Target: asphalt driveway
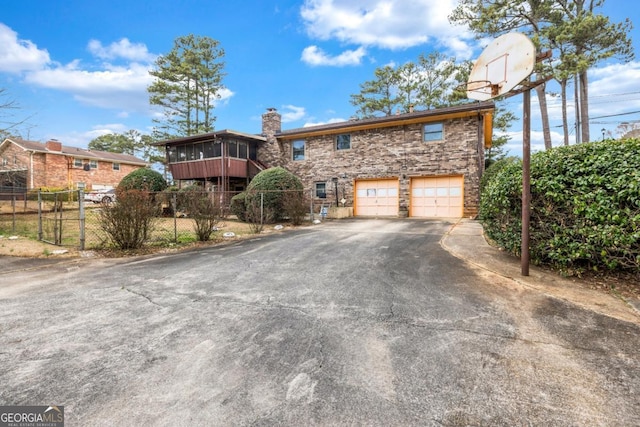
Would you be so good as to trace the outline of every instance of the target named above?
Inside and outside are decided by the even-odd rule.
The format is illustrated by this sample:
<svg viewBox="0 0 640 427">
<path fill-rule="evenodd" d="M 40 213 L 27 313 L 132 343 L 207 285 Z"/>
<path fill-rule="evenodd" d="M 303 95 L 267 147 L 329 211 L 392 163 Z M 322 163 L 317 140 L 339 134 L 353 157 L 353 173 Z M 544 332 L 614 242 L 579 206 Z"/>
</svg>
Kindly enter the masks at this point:
<svg viewBox="0 0 640 427">
<path fill-rule="evenodd" d="M 79 260 L 25 270 L 4 268 L 0 259 L 0 405 L 64 405 L 68 425 L 385 425 L 640 425 L 640 359 L 640 327 L 635 323 L 607 317 L 488 274 L 481 274 L 443 249 L 439 242 L 452 224 L 445 222 L 409 220 L 349 220 L 178 254 L 118 260 Z"/>
</svg>

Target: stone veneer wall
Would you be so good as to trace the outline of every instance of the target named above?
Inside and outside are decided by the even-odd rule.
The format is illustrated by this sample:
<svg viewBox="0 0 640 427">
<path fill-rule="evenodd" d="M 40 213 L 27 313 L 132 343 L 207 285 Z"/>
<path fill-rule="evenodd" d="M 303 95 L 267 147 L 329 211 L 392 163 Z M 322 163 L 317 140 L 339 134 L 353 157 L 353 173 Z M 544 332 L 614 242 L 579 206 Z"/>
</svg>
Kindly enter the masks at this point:
<svg viewBox="0 0 640 427">
<path fill-rule="evenodd" d="M 400 187 L 399 198 L 399 216 L 408 215 L 410 196 L 410 176 L 431 176 L 464 175 L 464 216 L 473 216 L 477 214 L 479 202 L 479 181 L 483 166 L 483 149 L 480 140 L 479 128 L 481 121 L 476 117 L 450 120 L 444 122 L 444 141 L 430 142 L 426 143 L 422 142 L 422 124 L 418 124 L 361 131 L 351 133 L 351 150 L 335 150 L 335 135 L 306 138 L 305 161 L 291 161 L 291 141 L 285 141 L 279 149 L 280 153 L 272 153 L 272 157 L 281 157 L 283 166 L 301 178 L 306 188 L 313 189 L 316 182 L 327 182 L 327 201 L 335 201 L 335 186 L 331 179 L 338 176 L 338 197 L 347 199 L 346 206 L 353 206 L 354 182 L 358 179 L 392 177 L 399 178 Z"/>
<path fill-rule="evenodd" d="M 281 131 L 281 116 L 275 109 L 271 108 L 262 115 L 262 126 L 263 134 L 267 139 L 266 143 L 259 145 L 257 152 L 257 159 L 269 167 L 282 166 L 286 162 L 283 156 L 285 150 L 283 144 L 278 141 L 274 136 Z"/>
</svg>

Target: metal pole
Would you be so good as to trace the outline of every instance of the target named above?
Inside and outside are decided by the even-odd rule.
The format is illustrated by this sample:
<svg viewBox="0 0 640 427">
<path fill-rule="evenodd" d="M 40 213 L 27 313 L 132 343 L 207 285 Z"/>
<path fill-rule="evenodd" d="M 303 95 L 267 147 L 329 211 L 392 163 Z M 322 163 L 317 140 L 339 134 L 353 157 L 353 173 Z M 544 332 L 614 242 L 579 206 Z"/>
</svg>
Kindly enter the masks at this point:
<svg viewBox="0 0 640 427">
<path fill-rule="evenodd" d="M 175 192 L 172 194 L 172 198 L 171 202 L 173 215 L 174 229 L 174 242 L 176 243 L 178 242 L 177 221 L 177 195 Z"/>
<path fill-rule="evenodd" d="M 531 119 L 530 115 L 531 105 L 531 98 L 530 89 L 523 91 L 523 160 L 522 183 L 522 218 L 521 253 L 521 272 L 522 276 L 529 276 L 529 268 L 530 256 L 529 252 L 530 234 L 530 204 L 531 200 L 530 185 L 530 129 Z"/>
<path fill-rule="evenodd" d="M 310 220 L 312 223 L 314 219 L 313 204 L 314 189 L 312 187 L 310 190 Z"/>
<path fill-rule="evenodd" d="M 42 198 L 41 191 L 42 190 L 38 189 L 38 240 L 41 241 L 43 240 L 42 213 Z"/>
<path fill-rule="evenodd" d="M 15 233 L 16 231 L 16 222 L 17 218 L 16 211 L 16 196 L 14 193 L 12 196 L 12 233 Z"/>
<path fill-rule="evenodd" d="M 264 193 L 262 192 L 259 194 L 261 195 L 260 214 L 260 224 L 262 227 L 263 223 L 264 207 Z"/>
<path fill-rule="evenodd" d="M 81 187 L 78 191 L 79 214 L 80 230 L 80 250 L 83 251 L 85 250 L 86 237 L 85 234 L 85 220 L 84 197 L 84 192 Z"/>
</svg>

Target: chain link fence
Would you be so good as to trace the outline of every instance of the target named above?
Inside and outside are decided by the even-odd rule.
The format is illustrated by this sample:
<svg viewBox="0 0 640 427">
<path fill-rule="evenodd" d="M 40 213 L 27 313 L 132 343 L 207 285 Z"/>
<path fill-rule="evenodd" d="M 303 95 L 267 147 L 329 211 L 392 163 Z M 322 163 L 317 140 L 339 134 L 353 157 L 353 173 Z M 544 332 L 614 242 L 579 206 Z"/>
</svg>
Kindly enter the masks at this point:
<svg viewBox="0 0 640 427">
<path fill-rule="evenodd" d="M 232 209 L 232 199 L 238 192 L 182 191 L 149 193 L 148 203 L 152 204 L 156 214 L 147 233 L 145 244 L 156 245 L 187 242 L 199 240 L 198 233 L 202 233 L 202 213 L 196 202 L 207 199 L 217 221 L 226 223 L 242 221 L 251 226 L 251 232 L 260 232 L 263 225 L 276 221 L 293 222 L 310 221 L 327 213 L 323 200 L 316 204 L 311 191 L 265 191 L 253 194 L 244 201 L 244 210 Z M 84 193 L 80 190 L 49 192 L 36 190 L 20 193 L 0 193 L 0 235 L 17 234 L 65 247 L 73 247 L 82 250 L 109 247 L 113 243 L 105 223 L 105 210 L 112 209 L 112 205 L 84 201 Z M 282 201 L 278 208 L 284 212 L 274 212 L 273 203 L 274 196 L 279 196 Z"/>
</svg>

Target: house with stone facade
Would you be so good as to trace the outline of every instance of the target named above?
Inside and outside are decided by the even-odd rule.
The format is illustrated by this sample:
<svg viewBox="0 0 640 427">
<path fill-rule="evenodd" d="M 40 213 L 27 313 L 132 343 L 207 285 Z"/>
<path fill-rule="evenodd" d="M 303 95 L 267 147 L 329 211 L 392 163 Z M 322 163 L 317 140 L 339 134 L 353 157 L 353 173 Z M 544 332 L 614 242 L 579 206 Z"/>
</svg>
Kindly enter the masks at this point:
<svg viewBox="0 0 640 427">
<path fill-rule="evenodd" d="M 300 178 L 316 206 L 339 206 L 352 207 L 355 216 L 448 217 L 476 216 L 479 204 L 479 182 L 484 169 L 484 149 L 490 146 L 492 135 L 492 120 L 495 107 L 492 102 L 478 102 L 431 110 L 285 130 L 281 126 L 281 116 L 273 107 L 262 115 L 262 135 L 245 134 L 228 130 L 162 142 L 167 151 L 168 164 L 174 179 L 202 182 L 213 190 L 242 191 L 253 175 L 265 167 L 282 166 Z"/>
<path fill-rule="evenodd" d="M 6 190 L 11 188 L 30 189 L 38 188 L 57 189 L 77 189 L 79 184 L 84 184 L 87 190 L 96 190 L 116 187 L 122 178 L 134 170 L 148 166 L 146 162 L 132 155 L 90 150 L 74 147 L 63 146 L 58 140 L 50 140 L 45 143 L 9 138 L 0 143 L 0 187 Z"/>
</svg>

